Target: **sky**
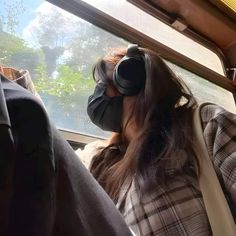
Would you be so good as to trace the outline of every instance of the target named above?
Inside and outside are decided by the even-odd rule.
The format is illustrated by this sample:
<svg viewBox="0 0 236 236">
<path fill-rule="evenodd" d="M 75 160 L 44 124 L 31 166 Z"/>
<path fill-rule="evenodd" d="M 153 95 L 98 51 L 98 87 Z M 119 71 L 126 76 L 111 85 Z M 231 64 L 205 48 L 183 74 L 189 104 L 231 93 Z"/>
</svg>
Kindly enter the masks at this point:
<svg viewBox="0 0 236 236">
<path fill-rule="evenodd" d="M 15 31 L 16 31 L 16 35 L 22 38 L 26 41 L 28 45 L 33 47 L 37 47 L 39 46 L 36 41 L 35 39 L 34 32 L 34 28 L 38 26 L 39 26 L 39 13 L 45 14 L 49 14 L 53 12 L 55 8 L 55 6 L 50 3 L 46 1 L 40 0 L 22 0 L 23 3 L 24 11 L 20 16 L 19 18 L 19 22 Z M 73 23 L 79 20 L 79 18 L 74 16 L 71 14 L 59 8 L 57 8 L 64 16 L 68 18 L 68 26 L 64 26 L 69 34 L 72 30 L 69 24 L 69 22 Z M 4 11 L 5 5 L 5 3 L 9 2 L 9 0 L 0 0 L 0 6 L 4 6 L 0 8 L 0 17 L 6 15 L 6 11 Z M 11 0 L 11 4 L 13 4 L 17 2 L 22 1 L 20 0 Z"/>
<path fill-rule="evenodd" d="M 28 25 L 28 24 L 31 20 L 35 18 L 36 14 L 36 10 L 34 9 L 36 9 L 45 1 L 39 0 L 25 0 L 23 1 L 26 6 L 26 9 L 25 14 L 22 15 L 18 29 L 21 30 Z"/>
<path fill-rule="evenodd" d="M 45 1 L 39 0 L 22 0 L 23 4 L 23 5 L 25 9 L 24 13 L 22 13 L 19 20 L 19 24 L 16 30 L 17 30 L 17 33 L 20 34 L 24 28 L 25 27 L 26 27 L 31 20 L 35 18 L 36 14 L 35 8 L 36 9 Z M 6 13 L 5 8 L 5 4 L 9 2 L 10 2 L 9 0 L 0 0 L 0 6 L 2 6 L 0 9 L 0 16 L 4 16 Z M 15 2 L 19 2 L 19 0 L 11 0 L 11 1 L 11 3 Z"/>
</svg>

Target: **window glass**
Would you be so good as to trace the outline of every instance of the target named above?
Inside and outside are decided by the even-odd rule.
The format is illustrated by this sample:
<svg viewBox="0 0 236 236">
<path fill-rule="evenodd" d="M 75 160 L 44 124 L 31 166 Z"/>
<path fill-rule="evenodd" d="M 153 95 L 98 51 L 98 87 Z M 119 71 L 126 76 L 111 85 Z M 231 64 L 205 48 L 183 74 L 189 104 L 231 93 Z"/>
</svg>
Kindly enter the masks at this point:
<svg viewBox="0 0 236 236">
<path fill-rule="evenodd" d="M 190 89 L 193 94 L 196 98 L 198 102 L 212 102 L 221 106 L 230 111 L 234 113 L 236 113 L 236 111 L 234 99 L 233 94 L 225 89 L 206 80 L 195 74 L 176 65 L 167 61 L 166 62 L 171 69 L 181 78 Z"/>
<path fill-rule="evenodd" d="M 128 42 L 105 31 L 45 1 L 39 0 L 0 0 L 1 7 L 0 10 L 0 64 L 2 65 L 14 67 L 18 69 L 28 69 L 38 92 L 44 102 L 50 117 L 57 127 L 97 136 L 105 136 L 108 134 L 102 131 L 90 122 L 86 110 L 88 96 L 93 92 L 95 84 L 91 76 L 93 64 L 111 48 L 119 46 L 127 46 Z"/>
<path fill-rule="evenodd" d="M 176 30 L 165 24 L 159 20 L 146 13 L 132 4 L 124 0 L 115 1 L 105 0 L 82 0 L 115 18 L 122 22 L 167 46 L 190 58 L 220 74 L 224 76 L 224 72 L 221 61 L 215 53 L 208 49 L 191 39 L 180 33 Z"/>
<path fill-rule="evenodd" d="M 100 29 L 89 23 L 47 2 L 40 0 L 0 0 L 0 65 L 13 67 L 17 69 L 28 69 L 38 92 L 43 100 L 49 115 L 51 119 L 57 127 L 89 135 L 106 137 L 110 133 L 104 132 L 91 123 L 87 115 L 86 109 L 88 96 L 93 92 L 95 85 L 91 76 L 92 67 L 96 60 L 105 54 L 111 48 L 116 47 L 127 46 L 128 42 L 105 31 Z M 217 86 L 173 64 L 168 63 L 173 70 L 181 76 L 192 89 L 195 95 L 200 99 L 208 99 L 230 109 L 234 106 L 232 94 Z M 202 95 L 202 85 L 207 88 Z"/>
</svg>

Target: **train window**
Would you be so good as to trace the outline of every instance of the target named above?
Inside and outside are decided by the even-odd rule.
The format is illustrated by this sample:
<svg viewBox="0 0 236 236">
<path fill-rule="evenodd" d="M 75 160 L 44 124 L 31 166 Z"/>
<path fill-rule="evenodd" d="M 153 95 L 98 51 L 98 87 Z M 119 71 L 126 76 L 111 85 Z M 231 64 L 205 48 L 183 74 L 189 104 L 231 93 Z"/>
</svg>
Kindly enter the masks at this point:
<svg viewBox="0 0 236 236">
<path fill-rule="evenodd" d="M 122 22 L 139 31 L 161 43 L 169 47 L 203 65 L 224 76 L 224 69 L 221 61 L 217 54 L 202 45 L 187 37 L 181 33 L 148 14 L 143 11 L 125 0 L 114 1 L 106 0 L 82 0 L 85 2 L 113 17 Z"/>
<path fill-rule="evenodd" d="M 20 0 L 6 1 L 0 0 L 2 6 L 0 10 L 1 19 L 0 38 L 0 62 L 2 65 L 14 67 L 18 69 L 28 69 L 38 92 L 43 100 L 50 117 L 57 127 L 78 132 L 84 134 L 96 136 L 106 136 L 109 134 L 101 130 L 90 122 L 86 112 L 87 98 L 93 91 L 94 87 L 94 83 L 91 77 L 92 66 L 98 58 L 105 54 L 110 47 L 127 46 L 128 42 L 105 31 L 47 2 L 39 0 Z"/>
<path fill-rule="evenodd" d="M 89 23 L 80 18 L 65 11 L 45 1 L 39 0 L 0 0 L 1 5 L 0 12 L 0 64 L 2 65 L 14 67 L 18 69 L 27 69 L 30 73 L 37 90 L 44 102 L 50 117 L 57 127 L 88 135 L 104 137 L 108 135 L 108 132 L 104 132 L 91 123 L 87 115 L 86 108 L 88 95 L 93 92 L 94 87 L 94 83 L 91 77 L 92 66 L 98 58 L 104 55 L 110 48 L 120 46 L 127 46 L 128 42 Z M 220 60 L 217 55 L 208 49 L 188 38 L 154 18 L 148 15 L 132 5 L 124 1 L 88 0 L 85 1 L 112 15 L 122 21 L 126 23 L 172 48 L 215 71 L 224 75 L 224 71 Z M 182 77 L 191 88 L 194 94 L 200 99 L 206 99 L 224 106 L 230 110 L 234 105 L 233 98 L 231 93 L 207 81 L 192 73 L 169 62 L 169 66 L 178 74 Z M 201 93 L 203 85 L 207 87 L 203 94 Z M 153 27 L 146 27 L 148 22 Z"/>
<path fill-rule="evenodd" d="M 196 98 L 198 102 L 211 102 L 217 104 L 234 113 L 236 113 L 235 101 L 234 100 L 233 94 L 229 91 L 217 85 L 210 82 L 203 78 L 170 62 L 166 61 L 166 62 L 171 69 L 184 81 Z"/>
</svg>

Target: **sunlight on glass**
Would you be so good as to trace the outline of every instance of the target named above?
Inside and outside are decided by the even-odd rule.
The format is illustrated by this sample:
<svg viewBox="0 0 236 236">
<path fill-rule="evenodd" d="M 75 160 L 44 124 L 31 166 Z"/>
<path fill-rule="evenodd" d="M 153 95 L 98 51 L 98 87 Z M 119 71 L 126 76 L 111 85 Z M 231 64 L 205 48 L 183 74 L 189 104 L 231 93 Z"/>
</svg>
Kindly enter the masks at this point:
<svg viewBox="0 0 236 236">
<path fill-rule="evenodd" d="M 56 126 L 84 134 L 104 137 L 110 134 L 103 131 L 92 124 L 86 112 L 88 96 L 93 92 L 95 85 L 91 73 L 94 63 L 112 48 L 117 47 L 127 47 L 129 42 L 97 27 L 47 2 L 40 0 L 0 0 L 1 7 L 0 12 L 0 65 L 20 69 L 28 70 L 35 86 L 45 105 L 50 118 Z M 232 94 L 229 92 L 175 65 L 169 63 L 173 70 L 181 76 L 190 87 L 195 95 L 201 100 L 209 100 L 221 105 L 230 110 L 234 106 Z M 211 52 L 202 47 L 203 51 L 209 54 L 199 52 L 198 44 L 188 44 L 184 42 L 186 50 L 187 45 L 195 47 L 196 56 L 205 55 L 203 56 L 210 59 Z M 109 8 L 115 4 L 117 7 L 124 8 L 124 1 L 107 1 L 103 0 L 103 5 Z M 145 24 L 143 20 L 146 16 L 139 10 L 135 8 L 136 13 L 144 18 L 135 17 L 137 20 L 133 23 L 135 28 L 136 22 L 144 28 Z M 170 37 L 165 34 L 160 34 L 160 39 L 168 41 Z M 134 14 L 127 14 L 126 17 L 131 22 Z M 114 8 L 112 13 L 117 14 L 117 8 Z M 157 31 L 164 25 L 159 23 Z M 168 29 L 170 30 L 179 35 L 174 29 Z M 203 95 L 202 86 L 206 87 Z M 212 58 L 217 57 L 212 53 Z"/>
<path fill-rule="evenodd" d="M 190 89 L 193 94 L 196 98 L 198 102 L 211 102 L 219 105 L 231 112 L 236 113 L 236 111 L 234 99 L 233 94 L 225 89 L 212 83 L 193 73 L 174 64 L 170 62 L 166 61 L 169 66 L 186 84 Z"/>
<path fill-rule="evenodd" d="M 82 0 L 104 12 L 120 21 L 141 32 L 156 40 L 161 43 L 175 50 L 184 55 L 222 75 L 224 75 L 222 64 L 219 58 L 216 54 L 189 38 L 180 33 L 174 29 L 168 26 L 157 19 L 149 15 L 140 9 L 135 6 L 124 0 L 115 1 L 105 0 Z"/>
<path fill-rule="evenodd" d="M 40 0 L 0 0 L 0 65 L 14 68 L 28 70 L 35 86 L 39 94 L 43 101 L 50 118 L 56 126 L 81 133 L 103 137 L 109 135 L 91 123 L 86 111 L 88 96 L 93 92 L 95 85 L 91 75 L 93 66 L 98 59 L 107 53 L 110 48 L 123 46 L 127 48 L 128 42 L 87 22 L 82 19 L 55 6 L 47 2 Z"/>
</svg>

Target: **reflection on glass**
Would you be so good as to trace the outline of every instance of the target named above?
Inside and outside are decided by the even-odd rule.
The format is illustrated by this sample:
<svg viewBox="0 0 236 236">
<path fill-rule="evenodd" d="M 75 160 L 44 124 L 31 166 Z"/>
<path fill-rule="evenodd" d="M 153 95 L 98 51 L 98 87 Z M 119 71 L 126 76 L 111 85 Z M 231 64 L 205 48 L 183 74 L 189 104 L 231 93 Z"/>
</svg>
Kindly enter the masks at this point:
<svg viewBox="0 0 236 236">
<path fill-rule="evenodd" d="M 82 0 L 115 18 L 137 30 L 145 34 L 163 44 L 194 60 L 203 65 L 222 75 L 224 75 L 222 64 L 219 58 L 216 54 L 189 38 L 188 38 L 174 29 L 168 26 L 162 22 L 148 14 L 143 11 L 125 0 L 114 1 L 106 0 Z"/>
<path fill-rule="evenodd" d="M 186 70 L 172 63 L 168 62 L 167 63 L 170 67 L 177 75 L 183 79 L 183 80 L 190 89 L 196 98 L 198 102 L 211 102 L 219 105 L 231 112 L 236 113 L 236 111 L 234 99 L 233 94 L 225 89 L 210 82 L 193 73 Z"/>
<path fill-rule="evenodd" d="M 1 7 L 0 12 L 0 52 L 0 64 L 14 67 L 18 69 L 28 69 L 30 73 L 37 90 L 42 98 L 50 117 L 55 124 L 59 127 L 92 135 L 101 136 L 105 136 L 109 134 L 102 131 L 90 122 L 86 110 L 88 96 L 93 92 L 95 85 L 91 76 L 93 64 L 111 48 L 119 46 L 127 46 L 128 42 L 94 26 L 91 24 L 47 2 L 39 0 L 14 0 L 10 1 L 4 0 L 0 0 Z"/>
</svg>

